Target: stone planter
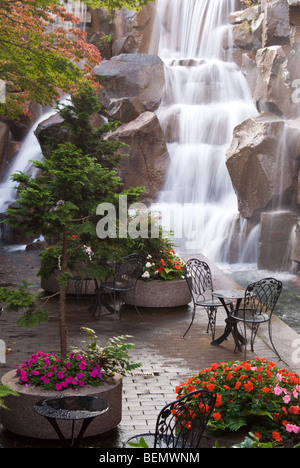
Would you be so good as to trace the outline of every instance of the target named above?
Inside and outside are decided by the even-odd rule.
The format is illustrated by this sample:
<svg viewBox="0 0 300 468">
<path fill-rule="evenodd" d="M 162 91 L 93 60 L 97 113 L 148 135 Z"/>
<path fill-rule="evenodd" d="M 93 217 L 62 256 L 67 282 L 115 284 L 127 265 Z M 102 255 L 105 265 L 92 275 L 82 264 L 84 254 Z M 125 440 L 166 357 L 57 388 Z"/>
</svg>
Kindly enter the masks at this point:
<svg viewBox="0 0 300 468">
<path fill-rule="evenodd" d="M 185 280 L 164 281 L 160 280 L 146 281 L 138 280 L 135 290 L 136 305 L 139 307 L 152 308 L 168 308 L 184 306 L 190 303 L 191 299 L 190 291 Z M 125 295 L 125 303 L 129 305 L 134 305 L 134 293 L 131 291 Z"/>
<path fill-rule="evenodd" d="M 68 282 L 67 295 L 95 295 L 95 281 L 92 279 L 85 279 L 77 281 L 75 278 L 71 278 Z M 41 288 L 45 291 L 49 293 L 55 293 L 59 291 L 59 284 L 57 278 L 57 274 L 53 273 L 47 278 L 41 278 Z M 74 276 L 77 274 L 73 272 Z"/>
<path fill-rule="evenodd" d="M 9 396 L 5 397 L 5 404 L 8 409 L 0 408 L 0 417 L 1 423 L 6 429 L 15 434 L 31 438 L 52 440 L 58 438 L 57 434 L 48 421 L 34 411 L 34 404 L 39 400 L 55 396 L 68 395 L 74 395 L 75 392 L 68 390 L 59 392 L 55 391 L 46 391 L 37 387 L 25 387 L 19 384 L 15 369 L 5 374 L 1 380 L 2 384 L 7 385 L 12 389 L 20 394 L 17 396 Z M 101 398 L 109 404 L 109 410 L 104 414 L 95 418 L 87 429 L 84 437 L 91 437 L 106 433 L 117 427 L 122 418 L 122 376 L 118 374 L 110 378 L 99 387 L 88 387 L 76 392 L 76 394 L 94 396 Z M 66 438 L 70 438 L 72 421 L 57 421 Z M 77 436 L 81 426 L 81 421 L 75 424 L 75 436 Z"/>
</svg>

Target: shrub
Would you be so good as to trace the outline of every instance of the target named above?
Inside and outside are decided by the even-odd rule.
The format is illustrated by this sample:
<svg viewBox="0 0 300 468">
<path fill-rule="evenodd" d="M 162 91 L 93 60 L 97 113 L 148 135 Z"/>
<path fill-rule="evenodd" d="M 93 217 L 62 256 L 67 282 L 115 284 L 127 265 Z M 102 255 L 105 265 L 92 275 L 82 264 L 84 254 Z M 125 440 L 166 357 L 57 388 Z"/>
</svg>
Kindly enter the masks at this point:
<svg viewBox="0 0 300 468">
<path fill-rule="evenodd" d="M 212 364 L 210 368 L 202 370 L 178 386 L 176 390 L 179 397 L 189 392 L 202 388 L 217 392 L 218 396 L 214 412 L 208 426 L 213 432 L 236 431 L 243 427 L 248 428 L 260 441 L 275 441 L 279 444 L 287 440 L 299 440 L 300 434 L 299 416 L 300 412 L 300 380 L 299 376 L 283 368 L 278 368 L 276 364 L 265 359 L 254 358 L 255 360 L 242 362 L 238 361 L 226 363 Z"/>
</svg>

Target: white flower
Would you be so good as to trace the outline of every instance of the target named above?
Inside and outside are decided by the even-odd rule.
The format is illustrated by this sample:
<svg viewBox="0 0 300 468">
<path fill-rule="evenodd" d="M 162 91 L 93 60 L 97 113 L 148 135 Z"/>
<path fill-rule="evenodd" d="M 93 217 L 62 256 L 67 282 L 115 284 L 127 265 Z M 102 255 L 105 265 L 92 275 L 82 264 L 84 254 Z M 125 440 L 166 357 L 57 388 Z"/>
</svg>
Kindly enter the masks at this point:
<svg viewBox="0 0 300 468">
<path fill-rule="evenodd" d="M 150 273 L 147 271 L 145 271 L 142 276 L 142 278 L 146 278 L 144 279 L 149 278 L 150 278 Z"/>
<path fill-rule="evenodd" d="M 147 259 L 151 259 L 153 257 L 149 254 L 147 257 Z"/>
<path fill-rule="evenodd" d="M 145 268 L 151 268 L 151 266 L 152 266 L 150 262 L 147 262 L 145 266 L 147 267 Z"/>
</svg>

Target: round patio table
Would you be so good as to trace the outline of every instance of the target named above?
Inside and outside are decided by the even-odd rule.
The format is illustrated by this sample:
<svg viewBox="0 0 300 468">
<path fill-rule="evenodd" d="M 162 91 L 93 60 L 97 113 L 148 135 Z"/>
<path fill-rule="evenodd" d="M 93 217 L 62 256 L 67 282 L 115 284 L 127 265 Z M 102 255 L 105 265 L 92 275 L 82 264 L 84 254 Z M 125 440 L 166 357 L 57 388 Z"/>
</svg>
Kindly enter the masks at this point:
<svg viewBox="0 0 300 468">
<path fill-rule="evenodd" d="M 245 344 L 245 338 L 238 332 L 237 328 L 237 324 L 235 320 L 232 320 L 231 314 L 232 310 L 228 308 L 226 303 L 226 299 L 236 300 L 236 310 L 238 310 L 243 299 L 245 295 L 245 291 L 242 289 L 232 289 L 228 290 L 217 290 L 213 292 L 213 296 L 218 297 L 224 307 L 227 314 L 225 331 L 224 331 L 223 335 L 218 338 L 211 343 L 213 345 L 219 345 L 228 338 L 231 333 L 235 342 L 236 347 L 241 351 L 241 344 Z"/>
<path fill-rule="evenodd" d="M 72 421 L 71 444 L 72 447 L 78 447 L 83 436 L 87 428 L 94 418 L 104 414 L 109 408 L 109 406 L 107 402 L 99 398 L 90 396 L 71 395 L 67 396 L 62 396 L 44 399 L 39 401 L 33 406 L 36 413 L 46 418 L 51 425 L 52 425 L 61 441 L 65 441 L 66 439 L 59 426 L 56 420 L 68 420 Z M 75 420 L 83 420 L 81 428 L 76 438 L 74 436 Z"/>
</svg>

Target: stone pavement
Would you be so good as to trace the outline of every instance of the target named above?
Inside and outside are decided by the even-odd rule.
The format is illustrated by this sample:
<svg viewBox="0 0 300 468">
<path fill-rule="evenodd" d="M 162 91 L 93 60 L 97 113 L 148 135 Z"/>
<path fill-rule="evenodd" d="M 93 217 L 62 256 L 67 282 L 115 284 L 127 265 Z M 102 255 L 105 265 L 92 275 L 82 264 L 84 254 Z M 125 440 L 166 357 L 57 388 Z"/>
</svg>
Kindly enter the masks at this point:
<svg viewBox="0 0 300 468">
<path fill-rule="evenodd" d="M 134 434 L 153 430 L 158 412 L 164 404 L 176 399 L 175 386 L 197 371 L 210 366 L 212 362 L 229 361 L 243 359 L 243 353 L 234 354 L 234 344 L 232 336 L 220 346 L 211 346 L 211 335 L 206 333 L 207 323 L 207 314 L 199 308 L 194 324 L 185 339 L 181 337 L 190 323 L 192 312 L 191 306 L 173 309 L 142 309 L 143 322 L 139 319 L 133 307 L 124 308 L 121 320 L 114 321 L 111 315 L 101 316 L 99 320 L 90 317 L 88 309 L 91 299 L 71 297 L 68 301 L 67 310 L 68 332 L 68 343 L 72 346 L 83 346 L 84 337 L 79 330 L 82 325 L 95 330 L 100 343 L 104 344 L 109 337 L 127 334 L 136 347 L 130 354 L 135 361 L 141 362 L 142 366 L 123 379 L 123 414 L 121 423 L 113 433 L 98 440 L 85 440 L 85 444 L 101 448 L 121 447 L 122 441 Z M 6 372 L 14 368 L 15 364 L 25 361 L 30 355 L 38 350 L 48 351 L 59 350 L 59 335 L 57 321 L 58 299 L 53 299 L 48 303 L 49 321 L 31 329 L 23 329 L 16 324 L 17 314 L 1 314 L 0 319 L 0 338 L 6 342 L 6 346 L 11 351 L 6 355 L 6 364 L 0 364 L 0 377 Z M 38 253 L 34 252 L 2 254 L 0 265 L 0 284 L 13 285 L 23 278 L 34 283 L 35 287 L 39 290 L 39 280 L 36 276 L 39 265 Z M 280 365 L 300 374 L 300 364 L 293 363 L 293 344 L 299 335 L 284 324 L 279 319 L 274 322 L 273 333 L 274 340 L 283 358 Z M 22 439 L 7 433 L 3 428 L 0 420 L 0 445 L 7 447 L 44 447 L 53 446 L 54 442 L 45 442 Z M 263 335 L 255 342 L 255 355 L 277 362 L 277 357 L 269 346 L 268 338 Z M 235 283 L 215 266 L 211 265 L 215 289 L 222 289 L 236 287 Z M 225 311 L 219 309 L 217 319 L 216 338 L 224 332 Z"/>
</svg>

